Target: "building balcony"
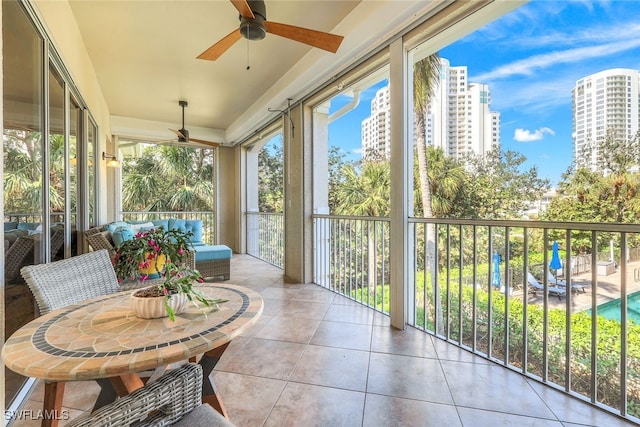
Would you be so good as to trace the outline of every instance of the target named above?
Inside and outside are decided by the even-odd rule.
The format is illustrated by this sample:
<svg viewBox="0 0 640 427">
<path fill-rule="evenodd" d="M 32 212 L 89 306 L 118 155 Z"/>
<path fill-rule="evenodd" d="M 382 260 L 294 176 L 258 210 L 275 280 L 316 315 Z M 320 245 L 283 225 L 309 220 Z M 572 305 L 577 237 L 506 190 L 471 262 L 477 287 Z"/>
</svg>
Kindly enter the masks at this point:
<svg viewBox="0 0 640 427">
<path fill-rule="evenodd" d="M 258 323 L 244 335 L 235 339 L 218 364 L 212 375 L 232 422 L 238 426 L 326 426 L 439 425 L 443 426 L 566 425 L 624 426 L 627 422 L 598 408 L 524 376 L 427 333 L 410 327 L 403 331 L 391 328 L 388 316 L 317 285 L 285 282 L 279 268 L 248 255 L 234 255 L 231 264 L 231 282 L 259 291 L 264 300 L 264 311 Z M 67 384 L 64 406 L 72 418 L 90 409 L 100 388 L 93 381 Z M 41 409 L 43 385 L 39 383 L 25 407 L 34 411 Z"/>
</svg>

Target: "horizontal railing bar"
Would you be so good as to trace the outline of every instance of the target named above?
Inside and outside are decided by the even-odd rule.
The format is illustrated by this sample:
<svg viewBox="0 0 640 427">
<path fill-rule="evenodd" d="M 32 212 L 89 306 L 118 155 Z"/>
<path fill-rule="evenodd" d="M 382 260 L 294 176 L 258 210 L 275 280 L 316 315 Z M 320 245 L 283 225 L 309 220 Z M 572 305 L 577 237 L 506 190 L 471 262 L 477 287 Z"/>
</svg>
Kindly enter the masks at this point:
<svg viewBox="0 0 640 427">
<path fill-rule="evenodd" d="M 566 229 L 574 231 L 590 231 L 594 230 L 608 232 L 621 232 L 640 233 L 640 224 L 600 223 L 590 223 L 539 221 L 513 220 L 493 220 L 471 219 L 422 218 L 408 218 L 409 223 L 431 223 L 457 225 L 495 226 L 500 227 L 523 228 L 558 229 Z M 381 220 L 387 220 L 385 217 Z"/>
</svg>

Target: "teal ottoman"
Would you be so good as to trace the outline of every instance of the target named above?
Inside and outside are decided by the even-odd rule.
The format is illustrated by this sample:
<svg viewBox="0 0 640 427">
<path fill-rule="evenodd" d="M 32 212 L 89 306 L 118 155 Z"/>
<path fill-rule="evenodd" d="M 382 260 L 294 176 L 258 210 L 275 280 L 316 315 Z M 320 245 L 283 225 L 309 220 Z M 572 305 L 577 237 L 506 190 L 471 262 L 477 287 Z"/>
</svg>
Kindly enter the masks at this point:
<svg viewBox="0 0 640 427">
<path fill-rule="evenodd" d="M 204 278 L 222 276 L 226 280 L 230 280 L 230 261 L 232 254 L 232 250 L 225 245 L 194 245 L 195 255 L 195 262 L 196 268 Z"/>
</svg>

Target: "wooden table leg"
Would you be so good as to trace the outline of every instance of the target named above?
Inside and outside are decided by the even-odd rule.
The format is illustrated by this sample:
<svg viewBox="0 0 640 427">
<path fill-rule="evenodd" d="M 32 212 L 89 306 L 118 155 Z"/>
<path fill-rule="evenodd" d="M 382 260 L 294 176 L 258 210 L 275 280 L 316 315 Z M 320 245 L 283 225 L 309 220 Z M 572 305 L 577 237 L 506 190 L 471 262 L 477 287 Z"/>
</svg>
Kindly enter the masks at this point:
<svg viewBox="0 0 640 427">
<path fill-rule="evenodd" d="M 216 389 L 213 381 L 210 377 L 211 372 L 220 359 L 222 355 L 230 343 L 229 341 L 223 345 L 209 351 L 204 354 L 198 363 L 202 366 L 203 372 L 203 396 L 202 401 L 209 404 L 227 419 L 229 418 L 220 396 Z"/>
<path fill-rule="evenodd" d="M 64 382 L 45 382 L 43 409 L 43 417 L 41 423 L 41 427 L 57 427 L 61 414 L 62 404 L 64 392 L 65 384 Z"/>
<path fill-rule="evenodd" d="M 137 374 L 133 373 L 127 373 L 119 376 L 110 378 L 112 384 L 116 392 L 120 397 L 125 396 L 140 388 L 144 386 L 144 382 L 142 380 Z"/>
</svg>

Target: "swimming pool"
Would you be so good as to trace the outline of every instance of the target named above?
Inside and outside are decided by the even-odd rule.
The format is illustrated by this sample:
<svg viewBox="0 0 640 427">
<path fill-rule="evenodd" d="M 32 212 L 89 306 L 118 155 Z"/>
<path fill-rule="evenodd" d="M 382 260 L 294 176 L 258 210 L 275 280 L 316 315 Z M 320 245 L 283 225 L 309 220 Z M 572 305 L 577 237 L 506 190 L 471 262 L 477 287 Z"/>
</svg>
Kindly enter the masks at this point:
<svg viewBox="0 0 640 427">
<path fill-rule="evenodd" d="M 608 319 L 620 322 L 621 318 L 621 299 L 619 298 L 605 303 L 598 306 L 597 312 L 599 316 L 602 316 Z M 640 291 L 627 295 L 627 319 L 635 323 L 640 324 Z M 588 308 L 587 313 L 591 315 L 592 310 Z"/>
</svg>

